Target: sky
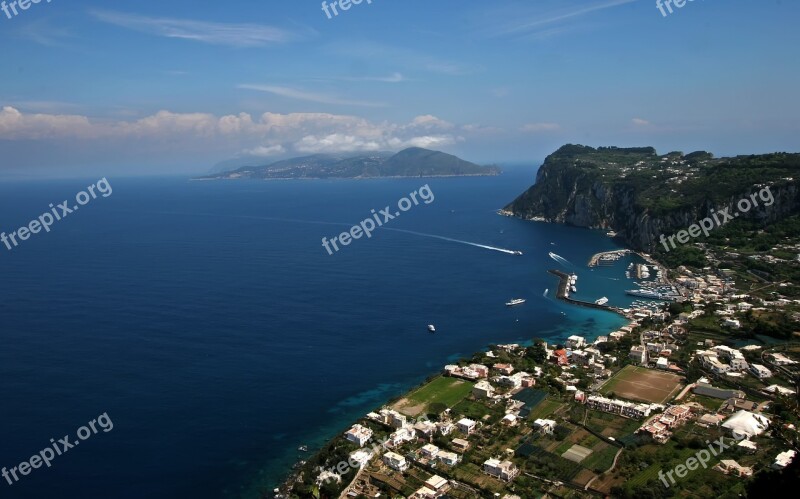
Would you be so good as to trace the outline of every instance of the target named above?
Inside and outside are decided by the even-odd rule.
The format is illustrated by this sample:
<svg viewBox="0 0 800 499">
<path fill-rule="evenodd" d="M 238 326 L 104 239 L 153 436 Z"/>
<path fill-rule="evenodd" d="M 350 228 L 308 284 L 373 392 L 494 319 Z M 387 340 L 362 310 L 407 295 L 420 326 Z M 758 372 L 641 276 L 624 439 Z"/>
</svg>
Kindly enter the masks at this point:
<svg viewBox="0 0 800 499">
<path fill-rule="evenodd" d="M 133 1 L 44 0 L 0 13 L 0 179 L 109 175 L 195 174 L 207 172 L 218 162 L 238 158 L 263 162 L 316 153 L 355 154 L 366 151 L 397 151 L 414 145 L 444 151 L 478 163 L 524 162 L 535 165 L 563 144 L 655 146 L 660 152 L 706 150 L 720 156 L 781 151 L 800 152 L 800 56 L 799 2 L 792 0 L 695 0 L 659 10 L 655 0 L 367 0 L 327 15 L 319 0 Z"/>
</svg>

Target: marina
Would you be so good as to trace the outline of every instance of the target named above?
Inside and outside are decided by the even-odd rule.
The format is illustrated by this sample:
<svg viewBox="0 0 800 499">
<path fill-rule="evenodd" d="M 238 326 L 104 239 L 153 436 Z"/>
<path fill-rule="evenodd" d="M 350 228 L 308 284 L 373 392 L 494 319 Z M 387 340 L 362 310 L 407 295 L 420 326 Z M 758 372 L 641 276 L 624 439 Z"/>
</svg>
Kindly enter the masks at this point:
<svg viewBox="0 0 800 499">
<path fill-rule="evenodd" d="M 597 253 L 592 256 L 588 263 L 588 267 L 594 267 L 600 265 L 608 265 L 612 264 L 623 257 L 631 253 L 632 251 L 628 249 L 623 249 L 619 250 L 615 250 Z"/>
</svg>

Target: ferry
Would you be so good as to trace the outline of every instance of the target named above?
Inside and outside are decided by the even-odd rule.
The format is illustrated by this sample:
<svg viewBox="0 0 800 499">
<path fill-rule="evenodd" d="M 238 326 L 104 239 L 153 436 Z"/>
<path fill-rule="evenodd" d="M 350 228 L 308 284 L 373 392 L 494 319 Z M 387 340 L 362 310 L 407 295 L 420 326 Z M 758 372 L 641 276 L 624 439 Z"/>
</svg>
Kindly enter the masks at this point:
<svg viewBox="0 0 800 499">
<path fill-rule="evenodd" d="M 435 333 L 436 329 L 434 325 L 430 324 L 427 327 L 429 332 L 434 333 Z"/>
<path fill-rule="evenodd" d="M 595 301 L 595 304 L 600 305 L 604 305 L 609 301 L 607 297 L 603 297 Z"/>
<path fill-rule="evenodd" d="M 517 298 L 518 299 L 513 299 L 506 303 L 505 305 L 508 306 L 513 306 L 521 304 L 526 302 L 526 300 L 525 299 Z"/>
<path fill-rule="evenodd" d="M 656 291 L 645 289 L 639 289 L 637 290 L 626 290 L 625 293 L 632 296 L 655 299 L 662 299 L 662 294 Z"/>
</svg>

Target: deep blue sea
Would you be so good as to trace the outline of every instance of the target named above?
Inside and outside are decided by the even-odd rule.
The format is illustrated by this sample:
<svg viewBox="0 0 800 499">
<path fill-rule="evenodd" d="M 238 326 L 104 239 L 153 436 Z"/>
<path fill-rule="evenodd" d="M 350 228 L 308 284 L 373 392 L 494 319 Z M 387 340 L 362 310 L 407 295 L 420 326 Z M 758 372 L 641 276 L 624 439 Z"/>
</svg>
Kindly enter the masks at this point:
<svg viewBox="0 0 800 499">
<path fill-rule="evenodd" d="M 511 169 L 499 177 L 308 181 L 243 181 L 195 182 L 182 178 L 108 178 L 114 194 L 94 201 L 10 251 L 0 244 L 0 467 L 12 468 L 68 434 L 105 412 L 114 423 L 111 432 L 100 432 L 10 485 L 0 477 L 0 497 L 105 499 L 254 497 L 259 489 L 270 490 L 302 454 L 296 448 L 304 443 L 314 450 L 360 415 L 408 389 L 453 360 L 500 342 L 523 342 L 539 336 L 554 342 L 575 333 L 595 338 L 625 323 L 614 314 L 571 306 L 551 298 L 557 284 L 548 267 L 579 272 L 578 297 L 590 301 L 606 295 L 614 305 L 626 305 L 625 261 L 591 271 L 585 265 L 592 253 L 617 247 L 603 232 L 499 217 L 495 212 L 534 182 L 534 170 Z M 96 179 L 0 183 L 0 231 L 11 232 L 93 183 Z M 331 257 L 320 244 L 370 215 L 427 184 L 436 200 L 412 208 L 385 226 L 525 252 L 519 256 L 406 232 L 379 230 L 370 239 L 358 239 Z M 508 309 L 503 303 L 514 297 L 528 298 L 524 305 Z M 572 263 L 560 265 L 547 256 L 551 250 Z M 426 324 L 436 324 L 437 334 L 428 334 Z"/>
</svg>

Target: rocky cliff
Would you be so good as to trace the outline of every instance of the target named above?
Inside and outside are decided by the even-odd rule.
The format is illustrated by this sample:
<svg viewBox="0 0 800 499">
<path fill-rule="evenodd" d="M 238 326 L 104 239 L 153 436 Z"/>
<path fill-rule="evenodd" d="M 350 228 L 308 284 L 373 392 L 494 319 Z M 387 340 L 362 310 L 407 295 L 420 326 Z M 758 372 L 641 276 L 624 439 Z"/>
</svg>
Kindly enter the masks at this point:
<svg viewBox="0 0 800 499">
<path fill-rule="evenodd" d="M 800 211 L 800 193 L 795 179 L 800 173 L 800 155 L 783 153 L 767 155 L 715 159 L 708 153 L 700 152 L 687 155 L 675 153 L 659 156 L 653 148 L 601 148 L 567 145 L 549 156 L 539 170 L 535 184 L 505 208 L 505 212 L 522 218 L 564 223 L 580 227 L 612 229 L 632 248 L 649 252 L 654 250 L 662 234 L 668 236 L 687 228 L 712 214 L 727 209 L 730 214 L 740 212 L 741 218 L 768 224 Z M 743 198 L 758 204 L 743 212 L 737 205 Z"/>
</svg>

